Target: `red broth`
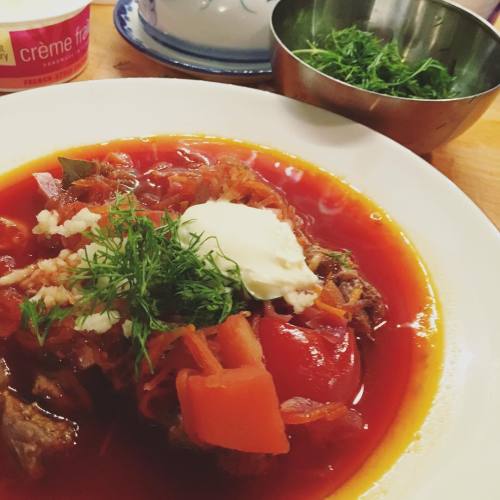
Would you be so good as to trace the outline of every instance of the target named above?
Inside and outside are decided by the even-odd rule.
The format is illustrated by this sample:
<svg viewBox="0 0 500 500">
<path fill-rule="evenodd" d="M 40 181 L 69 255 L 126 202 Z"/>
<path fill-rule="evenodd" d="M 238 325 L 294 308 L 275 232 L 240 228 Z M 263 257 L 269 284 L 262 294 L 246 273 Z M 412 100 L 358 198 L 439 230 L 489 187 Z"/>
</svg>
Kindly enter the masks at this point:
<svg viewBox="0 0 500 500">
<path fill-rule="evenodd" d="M 325 449 L 313 449 L 298 436 L 294 437 L 291 454 L 280 458 L 268 475 L 250 479 L 236 479 L 220 471 L 209 457 L 170 449 L 162 431 L 139 422 L 132 407 L 112 394 L 97 377 L 94 383 L 100 402 L 99 413 L 80 422 L 79 444 L 72 455 L 52 465 L 45 479 L 34 482 L 26 481 L 6 450 L 0 448 L 0 498 L 12 500 L 75 499 L 191 499 L 204 497 L 222 499 L 301 499 L 322 498 L 335 491 L 353 497 L 367 489 L 393 462 L 410 442 L 429 408 L 439 379 L 442 344 L 437 325 L 437 306 L 428 277 L 417 256 L 396 225 L 376 206 L 346 184 L 298 159 L 272 150 L 237 142 L 199 137 L 161 137 L 142 140 L 126 140 L 65 151 L 64 156 L 92 159 L 101 158 L 111 151 L 127 152 L 142 172 L 160 160 L 184 166 L 201 155 L 210 161 L 221 155 L 235 156 L 246 162 L 281 190 L 305 221 L 310 235 L 325 247 L 350 249 L 363 274 L 382 294 L 388 306 L 387 322 L 377 331 L 376 342 L 360 340 L 363 364 L 363 386 L 354 406 L 364 417 L 364 429 L 354 438 L 341 441 Z M 30 173 L 34 171 L 59 171 L 55 154 L 28 165 L 0 179 L 0 215 L 23 221 L 31 227 L 35 224 L 35 215 L 44 207 Z M 29 362 L 8 345 L 0 345 L 0 353 L 22 368 L 17 372 L 29 373 Z M 19 267 L 47 253 L 34 247 L 14 256 Z"/>
</svg>

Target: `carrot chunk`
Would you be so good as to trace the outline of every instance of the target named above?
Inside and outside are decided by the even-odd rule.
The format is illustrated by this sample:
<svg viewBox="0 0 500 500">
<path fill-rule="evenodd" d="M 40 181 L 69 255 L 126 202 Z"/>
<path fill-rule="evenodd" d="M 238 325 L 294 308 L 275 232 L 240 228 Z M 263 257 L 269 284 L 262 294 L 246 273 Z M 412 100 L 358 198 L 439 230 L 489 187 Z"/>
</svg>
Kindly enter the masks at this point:
<svg viewBox="0 0 500 500">
<path fill-rule="evenodd" d="M 182 337 L 185 344 L 196 362 L 205 374 L 214 374 L 220 372 L 223 368 L 211 350 L 204 335 L 198 332 L 189 332 Z"/>
<path fill-rule="evenodd" d="M 246 318 L 241 315 L 232 315 L 223 323 L 219 325 L 217 338 L 220 346 L 220 353 L 224 366 L 231 368 L 235 368 L 246 365 L 255 366 L 261 366 L 263 356 L 262 347 L 254 332 Z"/>
<path fill-rule="evenodd" d="M 289 452 L 289 444 L 286 434 L 272 377 L 263 367 L 247 366 L 234 369 L 226 369 L 222 372 L 206 376 L 188 374 L 184 371 L 178 375 L 177 386 L 185 428 L 189 436 L 204 443 L 245 452 L 280 454 Z"/>
<path fill-rule="evenodd" d="M 234 315 L 220 329 L 218 338 L 224 361 L 232 368 L 223 368 L 211 350 L 203 334 L 190 332 L 183 336 L 183 341 L 201 370 L 201 374 L 191 370 L 181 370 L 177 376 L 176 387 L 185 430 L 192 441 L 201 444 L 207 444 L 245 452 L 279 454 L 289 452 L 289 444 L 279 406 L 279 402 L 273 379 L 262 362 L 262 351 L 259 343 L 246 319 L 240 315 Z"/>
<path fill-rule="evenodd" d="M 190 375 L 195 371 L 188 369 L 183 369 L 178 374 L 176 380 L 176 388 L 179 401 L 181 408 L 184 429 L 191 440 L 196 443 L 200 443 L 196 433 L 195 429 L 194 412 L 191 403 L 191 399 L 188 393 L 188 383 Z"/>
</svg>

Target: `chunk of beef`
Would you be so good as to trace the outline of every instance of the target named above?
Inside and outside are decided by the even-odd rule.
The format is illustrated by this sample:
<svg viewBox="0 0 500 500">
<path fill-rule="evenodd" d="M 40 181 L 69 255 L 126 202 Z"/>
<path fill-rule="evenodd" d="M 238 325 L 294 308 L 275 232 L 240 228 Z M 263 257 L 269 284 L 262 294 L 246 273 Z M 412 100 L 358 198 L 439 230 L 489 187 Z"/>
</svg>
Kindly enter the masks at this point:
<svg viewBox="0 0 500 500">
<path fill-rule="evenodd" d="M 334 277 L 334 281 L 342 293 L 346 303 L 347 308 L 351 310 L 352 314 L 352 318 L 351 325 L 358 334 L 369 336 L 373 335 L 374 328 L 382 322 L 386 313 L 386 306 L 380 294 L 376 288 L 361 277 L 357 270 L 351 270 L 346 272 L 342 271 Z"/>
<path fill-rule="evenodd" d="M 90 411 L 92 407 L 92 401 L 87 391 L 79 381 L 73 372 L 69 370 L 62 370 L 58 372 L 50 374 L 38 374 L 35 379 L 32 393 L 43 402 L 44 407 L 56 412 L 67 416 L 79 414 Z"/>
<path fill-rule="evenodd" d="M 87 177 L 74 181 L 68 189 L 67 194 L 72 198 L 85 203 L 94 203 L 101 204 L 113 199 L 117 192 L 124 193 L 132 192 L 137 186 L 137 179 L 132 159 L 126 153 L 109 153 L 103 160 L 94 162 L 94 171 Z"/>
<path fill-rule="evenodd" d="M 2 391 L 6 389 L 10 381 L 10 371 L 6 362 L 3 358 L 0 358 L 0 391 Z"/>
<path fill-rule="evenodd" d="M 332 282 L 338 290 L 340 307 L 350 311 L 352 318 L 350 325 L 358 335 L 373 336 L 374 329 L 383 321 L 386 314 L 386 306 L 380 293 L 374 286 L 363 278 L 349 252 L 345 251 L 334 251 L 314 245 L 306 248 L 306 258 L 309 266 L 316 274 Z"/>
<path fill-rule="evenodd" d="M 52 400 L 56 401 L 63 398 L 64 394 L 62 388 L 60 384 L 57 380 L 50 378 L 43 374 L 38 374 L 35 380 L 32 392 L 34 396 L 37 396 L 48 401 Z"/>
<path fill-rule="evenodd" d="M 40 478 L 44 472 L 44 463 L 46 458 L 54 454 L 63 452 L 73 447 L 77 436 L 77 425 L 67 420 L 50 414 L 41 409 L 37 404 L 28 404 L 20 400 L 9 391 L 4 391 L 3 396 L 4 401 L 1 425 L 1 433 L 6 443 L 13 452 L 19 463 L 31 478 Z"/>
<path fill-rule="evenodd" d="M 307 262 L 312 271 L 321 277 L 325 279 L 328 277 L 335 276 L 342 272 L 353 272 L 358 276 L 357 266 L 349 250 L 334 250 L 323 247 L 319 245 L 312 244 L 305 248 L 305 254 Z"/>
<path fill-rule="evenodd" d="M 103 335 L 96 335 L 92 333 L 76 332 L 72 329 L 68 329 L 68 336 L 64 338 L 57 344 L 51 344 L 51 337 L 48 338 L 45 348 L 62 360 L 76 372 L 82 371 L 94 366 L 98 366 L 117 391 L 123 391 L 130 387 L 134 378 L 134 354 L 130 344 L 124 336 L 120 327 L 117 325 Z"/>
</svg>

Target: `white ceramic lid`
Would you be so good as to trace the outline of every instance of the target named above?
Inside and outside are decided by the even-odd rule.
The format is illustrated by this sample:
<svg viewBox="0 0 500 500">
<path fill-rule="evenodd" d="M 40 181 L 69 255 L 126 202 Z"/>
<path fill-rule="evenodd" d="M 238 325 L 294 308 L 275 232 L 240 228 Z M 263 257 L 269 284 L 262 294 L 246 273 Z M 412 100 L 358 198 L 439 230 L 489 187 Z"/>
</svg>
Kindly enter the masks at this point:
<svg viewBox="0 0 500 500">
<path fill-rule="evenodd" d="M 36 21 L 48 20 L 60 17 L 82 9 L 91 2 L 89 0 L 0 0 L 0 25 L 5 24 L 17 24 L 30 23 Z"/>
</svg>

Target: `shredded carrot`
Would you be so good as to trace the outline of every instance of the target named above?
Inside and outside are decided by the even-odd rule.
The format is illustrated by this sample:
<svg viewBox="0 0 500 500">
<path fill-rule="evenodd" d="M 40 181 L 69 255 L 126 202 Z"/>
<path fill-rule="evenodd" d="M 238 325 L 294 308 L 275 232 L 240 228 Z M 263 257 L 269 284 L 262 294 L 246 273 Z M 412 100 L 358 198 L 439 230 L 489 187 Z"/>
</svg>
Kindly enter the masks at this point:
<svg viewBox="0 0 500 500">
<path fill-rule="evenodd" d="M 350 305 L 355 303 L 361 298 L 363 291 L 363 289 L 361 288 L 358 288 L 354 289 L 349 299 L 349 303 Z"/>
<path fill-rule="evenodd" d="M 347 313 L 345 310 L 329 305 L 323 302 L 322 301 L 322 300 L 318 298 L 315 302 L 315 306 L 320 310 L 337 317 L 345 320 L 345 317 Z"/>
<path fill-rule="evenodd" d="M 143 390 L 148 392 L 154 390 L 165 380 L 171 375 L 172 370 L 171 366 L 166 365 L 154 377 L 143 385 Z"/>
<path fill-rule="evenodd" d="M 158 388 L 153 391 L 145 392 L 147 391 L 142 392 L 140 398 L 138 398 L 138 408 L 140 413 L 147 418 L 154 420 L 158 420 L 158 414 L 154 410 L 152 405 L 154 401 L 161 401 L 165 399 L 170 393 L 171 395 L 171 390 L 164 388 Z"/>
<path fill-rule="evenodd" d="M 182 336 L 196 331 L 194 325 L 186 325 L 167 332 L 161 333 L 151 337 L 151 338 L 148 342 L 148 351 L 151 363 L 152 363 L 153 367 L 156 367 L 162 356 L 170 347 L 172 343 Z M 142 374 L 150 373 L 150 369 L 146 360 L 144 359 L 141 365 Z"/>
<path fill-rule="evenodd" d="M 324 286 L 321 291 L 320 297 L 323 302 L 333 306 L 340 306 L 345 303 L 345 301 L 341 291 L 334 282 L 330 275 L 326 281 Z"/>
<path fill-rule="evenodd" d="M 191 354 L 198 365 L 206 375 L 215 374 L 221 372 L 223 369 L 220 363 L 212 352 L 204 335 L 196 332 L 189 332 L 182 337 L 185 344 Z"/>
</svg>

